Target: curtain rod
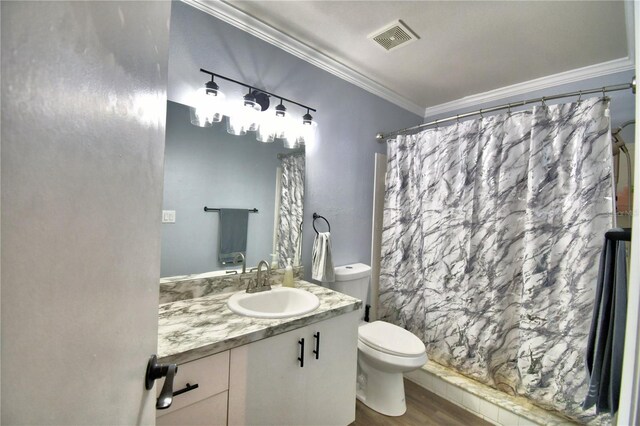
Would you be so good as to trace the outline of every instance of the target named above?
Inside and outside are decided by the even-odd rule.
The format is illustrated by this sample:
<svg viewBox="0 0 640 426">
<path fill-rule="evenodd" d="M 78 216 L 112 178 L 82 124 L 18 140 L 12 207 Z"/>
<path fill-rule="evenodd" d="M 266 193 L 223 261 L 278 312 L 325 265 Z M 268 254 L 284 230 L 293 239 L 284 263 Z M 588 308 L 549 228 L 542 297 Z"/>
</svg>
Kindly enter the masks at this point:
<svg viewBox="0 0 640 426">
<path fill-rule="evenodd" d="M 617 91 L 632 89 L 635 95 L 636 89 L 636 82 L 635 75 L 631 83 L 608 86 L 600 88 L 585 90 L 571 92 L 531 99 L 499 105 L 494 107 L 486 108 L 440 119 L 395 131 L 385 134 L 381 132 L 376 135 L 376 139 L 381 143 L 385 142 L 388 138 L 402 134 L 419 130 L 429 126 L 469 117 L 475 115 L 480 115 L 484 114 L 540 102 L 544 103 L 547 101 L 568 97 L 579 96 L 597 93 L 603 93 Z"/>
</svg>

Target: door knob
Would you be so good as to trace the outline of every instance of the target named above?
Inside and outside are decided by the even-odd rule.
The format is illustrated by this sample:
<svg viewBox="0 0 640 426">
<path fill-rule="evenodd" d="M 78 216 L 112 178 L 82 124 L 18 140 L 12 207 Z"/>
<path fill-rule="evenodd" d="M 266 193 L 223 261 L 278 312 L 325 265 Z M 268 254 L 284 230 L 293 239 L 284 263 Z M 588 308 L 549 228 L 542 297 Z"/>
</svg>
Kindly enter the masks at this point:
<svg viewBox="0 0 640 426">
<path fill-rule="evenodd" d="M 155 380 L 166 376 L 165 381 L 159 397 L 157 398 L 156 409 L 165 409 L 171 407 L 173 396 L 173 383 L 175 375 L 179 367 L 175 364 L 158 364 L 156 355 L 155 354 L 150 357 L 147 366 L 145 381 L 145 387 L 148 391 L 152 388 Z"/>
</svg>

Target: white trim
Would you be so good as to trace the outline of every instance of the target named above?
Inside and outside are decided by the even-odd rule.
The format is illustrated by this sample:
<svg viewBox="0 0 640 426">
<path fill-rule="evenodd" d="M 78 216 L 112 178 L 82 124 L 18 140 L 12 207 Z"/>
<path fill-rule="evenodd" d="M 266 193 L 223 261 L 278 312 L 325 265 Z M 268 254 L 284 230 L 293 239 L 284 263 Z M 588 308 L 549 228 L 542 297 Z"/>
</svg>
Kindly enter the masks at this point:
<svg viewBox="0 0 640 426">
<path fill-rule="evenodd" d="M 375 153 L 374 162 L 374 169 L 372 217 L 372 235 L 371 258 L 371 271 L 369 299 L 369 303 L 371 307 L 370 317 L 370 321 L 374 321 L 378 319 L 379 290 L 381 258 L 381 248 L 383 221 L 384 200 L 385 188 L 385 178 L 387 167 L 387 154 Z"/>
<path fill-rule="evenodd" d="M 631 62 L 635 65 L 635 31 L 634 18 L 635 14 L 634 1 L 625 0 L 625 23 L 627 39 L 627 44 L 628 56 Z"/>
<path fill-rule="evenodd" d="M 238 9 L 232 5 L 223 1 L 207 0 L 181 0 L 188 4 L 279 48 L 311 64 L 384 99 L 413 113 L 420 116 L 424 113 L 424 108 L 412 102 L 395 92 L 315 49 L 270 26 L 258 19 Z"/>
<path fill-rule="evenodd" d="M 217 18 L 289 53 L 340 78 L 407 110 L 425 118 L 476 106 L 514 96 L 519 96 L 533 91 L 542 90 L 557 86 L 634 69 L 635 58 L 634 27 L 634 6 L 632 1 L 625 1 L 625 24 L 627 32 L 628 57 L 621 58 L 572 70 L 512 85 L 426 108 L 420 106 L 393 91 L 321 52 L 299 41 L 224 1 L 216 0 L 181 0 L 193 7 Z"/>
<path fill-rule="evenodd" d="M 469 96 L 456 100 L 431 107 L 426 108 L 424 114 L 424 118 L 433 117 L 437 115 L 472 107 L 476 108 L 478 105 L 490 102 L 502 100 L 510 97 L 523 95 L 534 91 L 547 89 L 553 87 L 565 84 L 577 82 L 587 79 L 603 76 L 634 69 L 634 61 L 628 57 L 618 59 L 556 74 L 508 86 L 479 94 Z"/>
<path fill-rule="evenodd" d="M 630 274 L 628 284 L 628 298 L 623 365 L 619 408 L 616 421 L 616 425 L 636 425 L 639 420 L 638 405 L 640 397 L 640 262 L 637 254 L 640 250 L 640 239 L 637 232 L 632 234 L 630 263 Z M 638 227 L 640 223 L 640 215 L 637 210 L 640 206 L 640 173 L 636 172 L 634 184 L 634 213 L 632 219 L 632 229 Z M 635 29 L 635 43 L 636 57 L 640 57 L 640 29 Z M 635 121 L 640 123 L 640 97 L 636 95 L 635 104 Z M 636 22 L 640 22 L 640 7 L 633 10 Z M 635 140 L 640 142 L 640 127 L 635 125 Z M 635 153 L 635 165 L 640 164 L 640 148 Z"/>
</svg>

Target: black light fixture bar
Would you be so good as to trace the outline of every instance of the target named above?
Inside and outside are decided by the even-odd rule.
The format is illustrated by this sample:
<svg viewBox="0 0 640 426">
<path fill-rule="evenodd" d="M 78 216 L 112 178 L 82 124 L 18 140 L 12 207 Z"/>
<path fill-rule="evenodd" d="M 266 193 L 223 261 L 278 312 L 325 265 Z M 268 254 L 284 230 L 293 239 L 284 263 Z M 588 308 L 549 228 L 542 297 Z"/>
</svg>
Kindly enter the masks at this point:
<svg viewBox="0 0 640 426">
<path fill-rule="evenodd" d="M 213 77 L 215 77 L 232 82 L 250 89 L 254 89 L 258 91 L 274 97 L 287 102 L 294 104 L 311 111 L 316 112 L 316 109 L 312 108 L 308 106 L 292 100 L 285 98 L 281 96 L 267 91 L 260 88 L 255 87 L 231 78 L 200 68 L 200 71 Z"/>
</svg>

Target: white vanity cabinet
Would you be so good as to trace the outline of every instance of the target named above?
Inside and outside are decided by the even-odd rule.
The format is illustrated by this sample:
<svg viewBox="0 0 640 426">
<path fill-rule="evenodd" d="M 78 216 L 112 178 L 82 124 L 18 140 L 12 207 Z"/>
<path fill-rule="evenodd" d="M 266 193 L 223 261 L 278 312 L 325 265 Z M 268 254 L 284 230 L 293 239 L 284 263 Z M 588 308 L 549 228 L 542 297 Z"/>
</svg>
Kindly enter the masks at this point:
<svg viewBox="0 0 640 426">
<path fill-rule="evenodd" d="M 174 380 L 174 393 L 183 390 L 187 391 L 173 397 L 172 404 L 167 410 L 156 410 L 156 424 L 161 426 L 178 425 L 184 426 L 191 425 L 227 425 L 228 390 L 229 376 L 229 350 L 221 353 L 179 365 Z M 162 379 L 156 383 L 157 396 L 159 395 L 163 384 Z"/>
<path fill-rule="evenodd" d="M 359 312 L 355 311 L 233 349 L 230 355 L 228 425 L 347 425 L 355 420 L 355 400 L 357 357 L 357 331 Z M 301 343 L 304 338 L 304 351 Z"/>
</svg>

